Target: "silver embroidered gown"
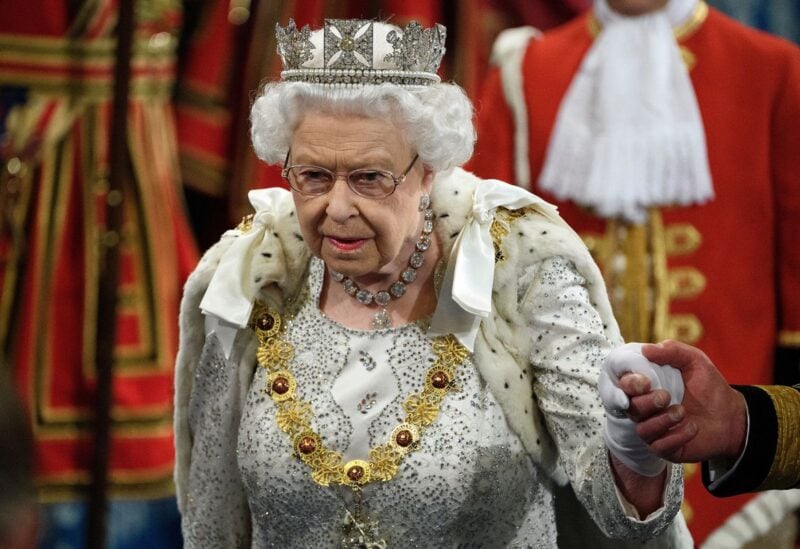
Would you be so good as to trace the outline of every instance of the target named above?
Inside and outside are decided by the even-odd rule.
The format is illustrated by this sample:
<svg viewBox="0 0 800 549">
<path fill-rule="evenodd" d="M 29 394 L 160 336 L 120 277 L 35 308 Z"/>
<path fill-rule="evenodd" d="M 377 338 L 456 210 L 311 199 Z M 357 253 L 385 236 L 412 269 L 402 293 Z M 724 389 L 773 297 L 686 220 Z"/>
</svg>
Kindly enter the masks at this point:
<svg viewBox="0 0 800 549">
<path fill-rule="evenodd" d="M 459 391 L 446 397 L 437 420 L 423 433 L 420 450 L 407 456 L 393 480 L 364 487 L 364 505 L 390 547 L 557 547 L 552 483 L 531 459 L 507 423 L 502 409 L 469 358 L 457 371 Z M 243 403 L 237 403 L 236 355 L 226 360 L 215 337 L 210 334 L 197 369 L 189 412 L 192 429 L 216 430 L 193 450 L 188 509 L 184 514 L 184 534 L 187 547 L 335 547 L 340 541 L 342 521 L 353 494 L 345 487 L 320 487 L 311 480 L 308 467 L 292 456 L 291 441 L 276 425 L 274 404 L 265 392 L 265 371 L 257 369 Z M 317 308 L 325 266 L 312 258 L 307 290 L 302 293 L 284 335 L 295 347 L 293 369 L 300 398 L 312 404 L 313 426 L 330 448 L 340 451 L 345 459 L 366 458 L 370 447 L 383 443 L 403 416 L 402 404 L 408 395 L 421 390 L 425 374 L 434 358 L 424 321 L 389 329 L 365 331 L 346 328 L 325 317 Z M 602 409 L 595 386 L 599 365 L 608 348 L 599 316 L 591 305 L 582 278 L 568 261 L 555 257 L 541 262 L 533 274 L 530 291 L 536 292 L 532 357 L 535 381 L 532 389 L 562 454 L 562 465 L 581 496 L 593 502 L 615 495 L 602 438 Z M 248 360 L 254 360 L 255 343 L 241 333 L 234 347 Z M 193 515 L 192 508 L 217 510 L 202 516 Z"/>
</svg>

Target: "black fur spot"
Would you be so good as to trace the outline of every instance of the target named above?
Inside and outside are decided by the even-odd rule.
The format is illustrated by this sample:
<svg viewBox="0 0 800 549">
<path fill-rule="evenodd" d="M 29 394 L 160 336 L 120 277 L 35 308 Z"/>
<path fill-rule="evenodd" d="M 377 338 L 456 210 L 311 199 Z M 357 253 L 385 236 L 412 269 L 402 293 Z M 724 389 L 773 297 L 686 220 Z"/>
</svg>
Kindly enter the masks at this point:
<svg viewBox="0 0 800 549">
<path fill-rule="evenodd" d="M 261 253 L 261 255 L 266 258 L 271 258 L 272 256 L 272 254 L 268 252 L 265 252 Z"/>
</svg>

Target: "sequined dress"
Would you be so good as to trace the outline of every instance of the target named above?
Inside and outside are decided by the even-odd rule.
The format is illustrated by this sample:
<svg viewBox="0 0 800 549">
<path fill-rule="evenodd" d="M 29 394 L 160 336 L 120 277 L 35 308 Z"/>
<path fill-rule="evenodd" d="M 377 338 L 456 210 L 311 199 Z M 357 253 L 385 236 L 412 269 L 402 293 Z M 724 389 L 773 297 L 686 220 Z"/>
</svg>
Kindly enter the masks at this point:
<svg viewBox="0 0 800 549">
<path fill-rule="evenodd" d="M 600 274 L 578 236 L 542 203 L 514 212 L 500 209 L 487 216 L 487 200 L 511 187 L 457 170 L 437 177 L 431 197 L 437 222 L 435 230 L 449 264 L 476 243 L 455 245 L 458 235 L 470 239 L 484 228 L 497 248 L 481 261 L 492 261 L 491 312 L 476 324 L 473 353 L 457 370 L 455 380 L 462 390 L 446 394 L 436 421 L 426 427 L 417 451 L 405 457 L 391 481 L 366 485 L 363 492 L 367 515 L 389 547 L 530 547 L 675 548 L 693 547 L 678 509 L 682 498 L 682 469 L 669 466 L 662 507 L 642 520 L 617 492 L 602 434 L 603 411 L 596 388 L 601 358 L 620 339 Z M 251 328 L 243 327 L 232 309 L 228 283 L 246 292 L 238 305 L 251 305 L 250 297 L 274 304 L 286 320 L 281 339 L 295 347 L 288 366 L 297 382 L 298 399 L 310 404 L 313 414 L 310 425 L 330 450 L 340 452 L 345 460 L 367 458 L 369 447 L 384 442 L 403 414 L 402 402 L 423 388 L 425 371 L 435 355 L 431 344 L 438 325 L 457 334 L 465 319 L 452 305 L 455 285 L 447 268 L 439 290 L 437 308 L 430 320 L 378 331 L 351 330 L 329 320 L 318 309 L 325 265 L 310 257 L 301 238 L 290 193 L 269 188 L 256 198 L 252 225 L 230 231 L 206 253 L 185 288 L 181 314 L 181 341 L 176 380 L 176 483 L 186 547 L 337 547 L 351 495 L 345 489 L 316 486 L 306 466 L 293 456 L 292 441 L 277 426 L 272 397 L 264 394 L 265 377 L 256 360 L 257 341 Z M 465 275 L 481 281 L 478 264 Z M 223 303 L 217 314 L 205 306 Z M 563 491 L 568 482 L 575 494 Z"/>
<path fill-rule="evenodd" d="M 507 424 L 503 411 L 469 358 L 458 371 L 460 391 L 446 398 L 438 420 L 424 433 L 421 449 L 405 459 L 397 476 L 388 482 L 369 485 L 363 490 L 368 511 L 391 547 L 454 547 L 557 546 L 552 487 Z M 433 357 L 425 320 L 400 327 L 373 331 L 350 330 L 327 318 L 318 308 L 324 265 L 314 258 L 310 264 L 308 288 L 301 295 L 294 318 L 287 325 L 285 338 L 295 346 L 294 370 L 300 394 L 314 409 L 314 426 L 329 445 L 343 453 L 346 460 L 366 456 L 369 448 L 385 440 L 402 416 L 402 402 L 411 392 L 418 391 Z M 341 537 L 341 524 L 352 497 L 349 488 L 320 487 L 311 481 L 307 466 L 292 456 L 290 439 L 276 426 L 273 402 L 265 392 L 265 372 L 258 368 L 250 386 L 237 433 L 221 430 L 213 451 L 228 447 L 237 447 L 239 475 L 220 476 L 215 469 L 204 471 L 193 497 L 232 499 L 238 503 L 228 508 L 230 515 L 207 516 L 197 539 L 187 539 L 188 545 L 204 546 L 203 533 L 232 522 L 242 524 L 242 542 L 248 535 L 240 513 L 249 513 L 253 547 L 335 547 Z M 548 349 L 555 340 L 564 340 L 557 357 L 532 357 L 533 361 L 554 360 L 536 379 L 535 388 L 543 408 L 569 410 L 576 399 L 592 401 L 587 414 L 551 417 L 552 430 L 574 460 L 563 464 L 573 478 L 579 455 L 590 465 L 592 477 L 608 476 L 604 448 L 600 448 L 601 408 L 594 391 L 594 373 L 608 346 L 599 317 L 591 306 L 580 275 L 569 262 L 557 257 L 543 261 L 532 283 L 539 295 L 535 337 Z M 195 391 L 225 393 L 224 357 L 211 336 L 196 374 Z M 561 368 L 580 374 L 585 386 L 574 386 L 575 379 L 557 375 Z"/>
</svg>

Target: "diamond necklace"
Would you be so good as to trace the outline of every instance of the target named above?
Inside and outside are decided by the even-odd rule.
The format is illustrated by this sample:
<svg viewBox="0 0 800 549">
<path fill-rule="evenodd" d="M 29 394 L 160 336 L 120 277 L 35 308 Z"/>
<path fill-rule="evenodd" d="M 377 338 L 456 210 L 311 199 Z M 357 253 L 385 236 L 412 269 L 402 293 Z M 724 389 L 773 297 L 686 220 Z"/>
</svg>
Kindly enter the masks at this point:
<svg viewBox="0 0 800 549">
<path fill-rule="evenodd" d="M 392 299 L 398 299 L 406 293 L 407 285 L 416 279 L 417 271 L 424 263 L 424 253 L 430 248 L 433 225 L 434 213 L 432 209 L 428 208 L 424 210 L 424 222 L 422 232 L 415 246 L 415 250 L 409 258 L 408 267 L 402 271 L 397 281 L 392 284 L 388 289 L 379 291 L 374 294 L 368 290 L 361 289 L 353 279 L 329 268 L 332 279 L 342 284 L 346 293 L 354 298 L 360 303 L 366 306 L 375 304 L 381 308 L 373 317 L 372 324 L 373 329 L 387 328 L 391 326 L 391 320 L 389 316 L 387 306 Z"/>
<path fill-rule="evenodd" d="M 441 403 L 448 393 L 459 390 L 455 381 L 457 368 L 469 357 L 469 351 L 452 335 L 440 336 L 433 339 L 431 343 L 436 358 L 428 370 L 421 391 L 409 395 L 404 402 L 405 417 L 392 431 L 386 442 L 371 449 L 367 459 L 356 459 L 345 462 L 341 453 L 328 447 L 312 425 L 313 412 L 309 403 L 301 399 L 297 391 L 297 382 L 289 367 L 294 355 L 294 346 L 283 338 L 283 320 L 277 311 L 257 300 L 250 325 L 258 340 L 257 362 L 266 371 L 267 391 L 276 407 L 276 423 L 290 438 L 294 456 L 311 468 L 311 479 L 320 486 L 341 485 L 349 487 L 353 492 L 353 511 L 346 510 L 340 547 L 351 549 L 357 547 L 386 548 L 386 541 L 379 535 L 377 522 L 370 520 L 363 508 L 362 487 L 366 484 L 394 479 L 405 455 L 418 449 L 425 429 L 438 418 Z"/>
</svg>

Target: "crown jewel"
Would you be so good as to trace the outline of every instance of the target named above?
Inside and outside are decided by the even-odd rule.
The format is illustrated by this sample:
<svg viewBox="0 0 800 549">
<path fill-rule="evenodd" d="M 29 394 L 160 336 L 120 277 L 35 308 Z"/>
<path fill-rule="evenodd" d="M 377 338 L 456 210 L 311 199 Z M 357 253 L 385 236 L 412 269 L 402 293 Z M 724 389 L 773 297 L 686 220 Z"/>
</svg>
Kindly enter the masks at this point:
<svg viewBox="0 0 800 549">
<path fill-rule="evenodd" d="M 354 20 L 326 19 L 322 30 L 311 31 L 307 25 L 298 30 L 294 20 L 290 20 L 286 27 L 276 26 L 277 48 L 283 64 L 282 79 L 286 81 L 298 81 L 337 86 L 359 86 L 369 84 L 393 83 L 412 86 L 427 85 L 441 81 L 436 73 L 445 51 L 446 28 L 439 24 L 426 29 L 414 20 L 403 29 L 389 24 L 367 20 Z"/>
</svg>

